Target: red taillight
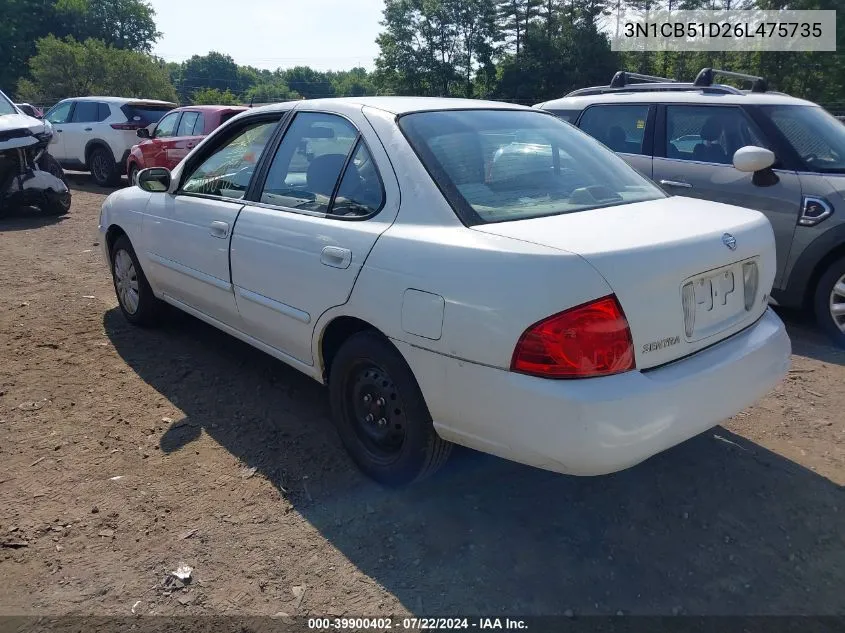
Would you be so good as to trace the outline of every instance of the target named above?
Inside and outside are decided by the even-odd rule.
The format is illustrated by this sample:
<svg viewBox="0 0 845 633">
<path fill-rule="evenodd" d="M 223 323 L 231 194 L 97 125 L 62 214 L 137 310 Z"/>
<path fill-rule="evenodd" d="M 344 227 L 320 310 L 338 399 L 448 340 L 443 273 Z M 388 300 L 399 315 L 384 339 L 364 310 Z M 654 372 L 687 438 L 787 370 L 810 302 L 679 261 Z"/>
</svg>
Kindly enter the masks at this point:
<svg viewBox="0 0 845 633">
<path fill-rule="evenodd" d="M 118 130 L 127 130 L 132 131 L 140 129 L 141 127 L 145 127 L 142 123 L 136 123 L 129 122 L 125 123 L 115 123 L 111 124 L 111 128 Z"/>
<path fill-rule="evenodd" d="M 519 339 L 512 358 L 511 369 L 517 372 L 548 378 L 582 378 L 602 376 L 624 372 L 635 368 L 634 348 L 629 324 L 614 294 L 552 316 L 531 326 Z"/>
</svg>

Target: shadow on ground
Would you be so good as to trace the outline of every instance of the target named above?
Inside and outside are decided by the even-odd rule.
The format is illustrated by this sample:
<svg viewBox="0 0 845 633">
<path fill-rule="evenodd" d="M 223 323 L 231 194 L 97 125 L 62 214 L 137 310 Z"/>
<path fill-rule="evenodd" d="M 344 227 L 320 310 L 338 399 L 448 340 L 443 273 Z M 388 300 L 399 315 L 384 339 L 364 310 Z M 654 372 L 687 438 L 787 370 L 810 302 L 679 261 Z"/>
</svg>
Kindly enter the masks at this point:
<svg viewBox="0 0 845 633">
<path fill-rule="evenodd" d="M 320 385 L 229 336 L 186 316 L 156 331 L 133 329 L 113 310 L 104 315 L 104 328 L 122 358 L 148 383 L 185 412 L 185 418 L 173 424 L 160 441 L 165 453 L 182 450 L 203 432 L 279 488 L 285 487 L 293 504 L 341 553 L 417 615 L 502 614 L 616 613 L 667 614 L 679 609 L 693 614 L 845 614 L 845 497 L 840 487 L 802 467 L 719 427 L 639 466 L 616 475 L 597 478 L 567 478 L 462 449 L 437 477 L 402 491 L 385 490 L 362 477 L 348 460 L 330 423 L 326 394 Z"/>
<path fill-rule="evenodd" d="M 96 184 L 88 173 L 66 171 L 65 174 L 68 186 L 72 191 L 80 191 L 103 195 L 107 195 L 121 188 L 128 186 L 128 182 L 125 177 L 122 177 L 120 183 L 114 187 L 102 187 Z"/>
<path fill-rule="evenodd" d="M 13 208 L 0 210 L 0 232 L 8 232 L 35 229 L 59 223 L 65 220 L 66 216 L 60 216 L 44 214 L 40 209 L 33 207 L 15 207 Z"/>
<path fill-rule="evenodd" d="M 833 364 L 845 365 L 845 349 L 838 348 L 831 341 L 817 326 L 814 316 L 810 312 L 795 309 L 777 308 L 777 312 L 786 325 L 790 335 L 794 354 Z"/>
</svg>

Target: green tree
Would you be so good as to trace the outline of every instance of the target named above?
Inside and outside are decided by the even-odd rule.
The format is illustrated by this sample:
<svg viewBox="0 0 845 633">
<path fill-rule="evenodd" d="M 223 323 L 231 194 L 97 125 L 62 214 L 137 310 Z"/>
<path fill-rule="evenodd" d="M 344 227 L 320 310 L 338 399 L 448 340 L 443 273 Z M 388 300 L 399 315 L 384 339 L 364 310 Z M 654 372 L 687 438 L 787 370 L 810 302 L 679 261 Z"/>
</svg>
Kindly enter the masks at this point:
<svg viewBox="0 0 845 633">
<path fill-rule="evenodd" d="M 244 101 L 250 103 L 271 103 L 299 99 L 300 95 L 294 91 L 292 91 L 284 81 L 278 78 L 267 81 L 261 81 L 247 90 Z"/>
<path fill-rule="evenodd" d="M 520 54 L 528 27 L 538 14 L 543 0 L 498 0 L 497 10 L 498 14 L 498 25 L 506 47 L 514 52 L 517 58 Z"/>
<path fill-rule="evenodd" d="M 283 79 L 289 88 L 307 99 L 331 97 L 335 96 L 334 88 L 326 73 L 319 72 L 306 66 L 298 66 L 281 73 Z"/>
<path fill-rule="evenodd" d="M 150 53 L 153 45 L 161 36 L 156 27 L 154 10 L 150 4 L 144 0 L 59 0 L 56 4 L 57 18 L 57 25 L 51 32 L 59 36 L 70 35 L 80 41 L 91 38 L 100 40 L 116 48 Z"/>
<path fill-rule="evenodd" d="M 208 88 L 212 88 L 222 92 L 229 91 L 239 95 L 247 86 L 243 84 L 243 79 L 239 67 L 229 55 L 213 51 L 203 56 L 195 55 L 183 63 L 179 82 L 176 86 L 178 92 L 183 101 L 189 101 L 193 94 Z"/>
<path fill-rule="evenodd" d="M 89 39 L 80 43 L 69 37 L 64 39 L 49 36 L 36 41 L 37 54 L 29 61 L 30 79 L 20 80 L 17 94 L 28 101 L 41 102 L 53 102 L 67 97 L 86 96 L 101 94 L 138 98 L 154 98 L 175 101 L 176 95 L 163 62 L 140 52 L 117 49 L 97 40 Z"/>
<path fill-rule="evenodd" d="M 221 91 L 215 88 L 205 88 L 195 92 L 190 101 L 195 105 L 236 105 L 240 102 L 235 95 L 229 90 Z"/>
<path fill-rule="evenodd" d="M 333 87 L 335 96 L 351 96 L 356 97 L 376 94 L 377 90 L 373 82 L 372 76 L 368 73 L 366 69 L 361 67 L 357 67 L 347 71 L 343 71 L 335 72 L 331 71 L 326 73 Z"/>
</svg>

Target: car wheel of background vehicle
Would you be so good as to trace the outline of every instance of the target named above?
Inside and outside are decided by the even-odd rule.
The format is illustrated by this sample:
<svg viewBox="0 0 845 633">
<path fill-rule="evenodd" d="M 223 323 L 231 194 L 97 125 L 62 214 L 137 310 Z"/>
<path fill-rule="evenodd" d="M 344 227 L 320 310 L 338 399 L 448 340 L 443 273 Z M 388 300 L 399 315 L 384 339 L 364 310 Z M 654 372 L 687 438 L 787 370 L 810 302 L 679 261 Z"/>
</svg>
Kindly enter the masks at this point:
<svg viewBox="0 0 845 633">
<path fill-rule="evenodd" d="M 71 204 L 71 196 L 70 192 L 61 193 L 52 191 L 45 192 L 41 203 L 39 207 L 44 215 L 58 216 L 66 214 L 70 210 Z"/>
<path fill-rule="evenodd" d="M 132 163 L 129 168 L 127 175 L 129 186 L 135 186 L 137 183 L 137 177 L 140 170 L 136 163 Z"/>
<path fill-rule="evenodd" d="M 96 184 L 100 186 L 111 186 L 116 185 L 120 178 L 114 159 L 110 151 L 102 147 L 98 147 L 91 152 L 88 162 L 88 168 Z"/>
<path fill-rule="evenodd" d="M 823 331 L 839 346 L 845 348 L 845 257 L 832 263 L 819 280 L 815 291 L 814 306 L 816 318 Z"/>
<path fill-rule="evenodd" d="M 44 151 L 38 161 L 38 167 L 43 171 L 45 171 L 67 183 L 66 177 L 63 169 L 56 159 L 46 151 Z"/>
<path fill-rule="evenodd" d="M 345 447 L 361 470 L 380 483 L 393 486 L 401 486 L 430 476 L 445 463 L 453 445 L 439 437 L 434 429 L 431 417 L 417 382 L 401 354 L 379 333 L 368 331 L 353 335 L 338 351 L 332 363 L 329 376 L 330 397 L 334 421 Z"/>
<path fill-rule="evenodd" d="M 124 235 L 117 239 L 111 249 L 111 266 L 114 285 L 120 308 L 124 316 L 130 323 L 141 326 L 154 325 L 158 321 L 161 311 L 161 302 L 155 296 L 142 270 L 129 239 Z"/>
</svg>

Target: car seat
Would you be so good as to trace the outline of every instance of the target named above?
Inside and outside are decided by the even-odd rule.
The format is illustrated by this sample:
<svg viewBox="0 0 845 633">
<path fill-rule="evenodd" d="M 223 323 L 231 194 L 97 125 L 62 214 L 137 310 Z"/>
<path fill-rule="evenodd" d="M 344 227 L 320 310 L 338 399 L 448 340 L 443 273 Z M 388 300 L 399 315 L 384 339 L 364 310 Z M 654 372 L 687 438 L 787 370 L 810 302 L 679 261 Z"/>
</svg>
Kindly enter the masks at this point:
<svg viewBox="0 0 845 633">
<path fill-rule="evenodd" d="M 727 156 L 721 145 L 717 144 L 721 137 L 724 128 L 724 124 L 720 116 L 715 115 L 706 119 L 699 134 L 704 142 L 696 145 L 693 151 L 693 160 L 704 162 L 717 163 L 727 163 Z"/>
</svg>

